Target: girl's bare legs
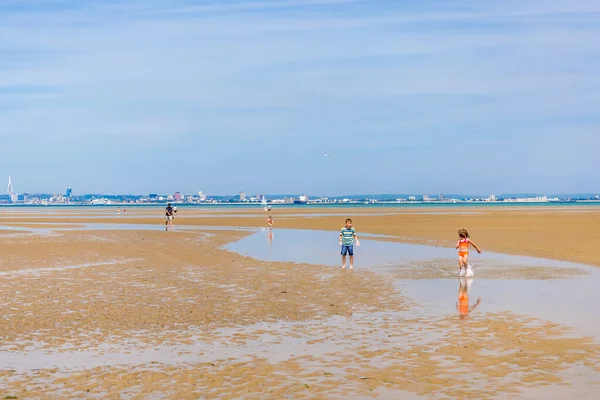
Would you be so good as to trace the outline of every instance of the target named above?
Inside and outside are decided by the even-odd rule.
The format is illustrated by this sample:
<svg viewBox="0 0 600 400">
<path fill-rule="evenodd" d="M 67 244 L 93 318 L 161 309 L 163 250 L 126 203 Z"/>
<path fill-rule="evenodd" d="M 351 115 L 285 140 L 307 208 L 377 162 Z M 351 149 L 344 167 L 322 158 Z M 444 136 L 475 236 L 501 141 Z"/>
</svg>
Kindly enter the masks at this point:
<svg viewBox="0 0 600 400">
<path fill-rule="evenodd" d="M 468 265 L 468 255 L 463 255 L 465 256 L 459 256 L 459 276 L 462 272 L 464 268 L 464 270 L 466 275 L 466 273 Z"/>
</svg>

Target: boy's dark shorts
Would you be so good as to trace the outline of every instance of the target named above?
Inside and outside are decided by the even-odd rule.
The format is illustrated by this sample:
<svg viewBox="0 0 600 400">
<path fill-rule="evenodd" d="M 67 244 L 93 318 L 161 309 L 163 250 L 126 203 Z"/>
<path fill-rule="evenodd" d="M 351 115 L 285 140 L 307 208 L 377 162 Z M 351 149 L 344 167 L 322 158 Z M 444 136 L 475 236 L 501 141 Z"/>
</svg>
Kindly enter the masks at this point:
<svg viewBox="0 0 600 400">
<path fill-rule="evenodd" d="M 353 256 L 353 245 L 342 245 L 341 250 L 341 255 L 344 256 L 348 255 Z"/>
</svg>

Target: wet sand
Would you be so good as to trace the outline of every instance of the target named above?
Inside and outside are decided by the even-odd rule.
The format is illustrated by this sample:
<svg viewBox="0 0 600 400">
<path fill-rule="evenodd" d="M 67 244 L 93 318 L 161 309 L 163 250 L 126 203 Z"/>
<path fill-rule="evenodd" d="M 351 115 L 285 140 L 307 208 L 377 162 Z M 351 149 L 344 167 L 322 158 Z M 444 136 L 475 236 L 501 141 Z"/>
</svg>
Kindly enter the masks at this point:
<svg viewBox="0 0 600 400">
<path fill-rule="evenodd" d="M 370 270 L 343 271 L 328 265 L 257 260 L 225 249 L 225 245 L 249 236 L 251 232 L 215 229 L 187 230 L 187 225 L 264 227 L 264 211 L 242 210 L 238 213 L 256 213 L 256 217 L 219 217 L 185 216 L 189 209 L 181 209 L 175 221 L 175 232 L 165 232 L 161 210 L 155 218 L 150 211 L 128 210 L 127 215 L 99 214 L 92 218 L 67 212 L 62 222 L 79 225 L 71 230 L 54 230 L 63 225 L 43 214 L 17 218 L 2 214 L 0 226 L 34 228 L 31 235 L 3 237 L 0 270 L 0 301 L 3 311 L 0 327 L 0 395 L 22 398 L 272 398 L 502 398 L 518 396 L 522 398 L 594 398 L 600 377 L 600 344 L 573 328 L 514 312 L 475 312 L 465 321 L 450 313 L 424 319 L 414 298 L 398 289 L 389 275 Z M 600 265 L 597 209 L 586 209 L 576 213 L 565 210 L 475 209 L 446 214 L 377 209 L 391 214 L 354 217 L 359 235 L 366 232 L 393 236 L 382 240 L 454 246 L 456 229 L 466 227 L 481 248 L 500 252 Z M 333 252 L 337 252 L 337 232 L 352 209 L 311 218 L 324 210 L 297 210 L 303 215 L 280 217 L 274 207 L 275 230 L 285 228 L 332 230 L 334 238 Z M 80 228 L 88 223 L 153 224 L 157 230 L 93 230 Z M 418 275 L 395 270 L 395 280 L 432 278 L 425 266 L 415 265 Z M 546 267 L 532 268 L 527 279 L 549 279 Z M 566 270 L 551 279 L 569 279 L 580 272 Z"/>
<path fill-rule="evenodd" d="M 374 233 L 394 236 L 394 240 L 412 243 L 421 243 L 445 246 L 455 246 L 457 229 L 464 228 L 470 232 L 473 240 L 484 249 L 503 253 L 548 258 L 600 266 L 600 207 L 589 206 L 573 207 L 559 206 L 558 207 L 505 207 L 417 208 L 413 209 L 383 208 L 332 209 L 312 208 L 294 208 L 274 207 L 272 213 L 276 228 L 289 228 L 339 231 L 346 217 L 352 217 L 358 233 Z M 81 210 L 70 212 L 62 211 L 52 216 L 41 214 L 15 217 L 5 213 L 0 219 L 0 224 L 20 226 L 33 222 L 53 224 L 62 216 L 69 216 L 62 222 L 75 223 L 102 222 L 106 223 L 149 224 L 164 223 L 162 209 L 132 209 L 126 214 L 117 215 L 112 209 L 105 212 L 94 211 L 95 219 L 86 218 Z M 195 225 L 199 226 L 266 227 L 264 210 L 255 208 L 218 210 L 197 208 L 181 208 L 176 219 L 175 226 Z M 255 214 L 256 218 L 236 217 L 236 214 L 246 215 Z M 202 217 L 202 214 L 223 216 L 222 218 Z M 311 217 L 312 213 L 320 216 Z"/>
</svg>

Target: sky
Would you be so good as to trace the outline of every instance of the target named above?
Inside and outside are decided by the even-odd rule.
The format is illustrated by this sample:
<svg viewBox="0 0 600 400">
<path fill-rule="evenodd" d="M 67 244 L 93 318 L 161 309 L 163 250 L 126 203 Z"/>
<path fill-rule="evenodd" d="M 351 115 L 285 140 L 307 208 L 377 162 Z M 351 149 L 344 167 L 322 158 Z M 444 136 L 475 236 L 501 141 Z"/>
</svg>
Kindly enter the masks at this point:
<svg viewBox="0 0 600 400">
<path fill-rule="evenodd" d="M 466 194 L 598 192 L 600 184 L 599 152 L 600 144 L 600 1 L 575 0 L 505 0 L 501 1 L 379 0 L 148 0 L 144 1 L 2 0 L 0 7 L 0 176 L 11 174 L 15 192 L 62 192 L 71 185 L 74 193 L 196 193 L 217 194 L 302 193 L 328 196 L 366 193 L 453 193 Z"/>
</svg>

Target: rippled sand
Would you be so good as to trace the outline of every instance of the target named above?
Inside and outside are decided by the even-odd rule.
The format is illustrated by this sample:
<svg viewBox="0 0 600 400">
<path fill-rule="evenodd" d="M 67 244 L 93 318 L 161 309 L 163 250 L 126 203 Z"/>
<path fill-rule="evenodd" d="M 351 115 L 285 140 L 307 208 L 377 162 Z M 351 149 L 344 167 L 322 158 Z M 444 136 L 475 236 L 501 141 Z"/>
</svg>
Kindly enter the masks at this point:
<svg viewBox="0 0 600 400">
<path fill-rule="evenodd" d="M 49 231 L 3 237 L 0 270 L 0 301 L 3 311 L 0 326 L 0 395 L 24 398 L 283 398 L 437 398 L 505 398 L 519 395 L 523 398 L 595 398 L 600 380 L 600 345 L 575 329 L 514 312 L 475 312 L 466 320 L 448 312 L 424 319 L 420 305 L 393 284 L 394 279 L 429 279 L 427 264 L 417 265 L 418 274 L 397 270 L 393 276 L 362 270 L 351 272 L 324 266 L 259 261 L 224 250 L 222 246 L 246 236 L 249 232 L 220 230 L 181 231 L 184 225 L 264 225 L 264 214 L 256 212 L 256 218 L 189 218 L 182 212 L 176 220 L 176 232 L 89 230 L 51 231 L 62 224 L 31 215 Z M 354 218 L 358 230 L 397 236 L 396 240 L 442 244 L 453 242 L 455 227 L 467 227 L 482 248 L 536 256 L 548 245 L 546 257 L 580 262 L 595 257 L 597 250 L 584 235 L 598 222 L 591 213 L 581 220 L 582 213 L 533 214 L 505 209 L 496 219 L 488 214 L 405 214 Z M 300 217 L 279 221 L 274 211 L 277 226 L 339 230 L 340 217 Z M 543 265 L 526 270 L 520 279 L 570 279 L 583 273 L 570 269 L 550 272 Z M 162 218 L 117 218 L 111 213 L 105 220 L 96 218 L 92 222 L 162 223 Z M 5 215 L 1 224 L 29 227 L 33 221 L 13 221 Z M 82 227 L 88 220 L 80 216 L 65 221 Z M 502 278 L 500 270 L 489 269 L 490 279 Z M 562 243 L 563 253 L 556 253 L 551 244 Z M 556 232 L 573 235 L 571 239 L 555 238 Z M 541 227 L 540 233 L 529 228 L 531 222 Z M 505 241 L 491 241 L 501 235 Z"/>
</svg>

